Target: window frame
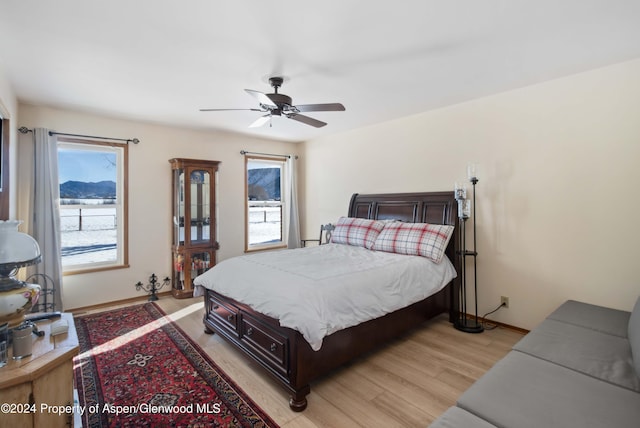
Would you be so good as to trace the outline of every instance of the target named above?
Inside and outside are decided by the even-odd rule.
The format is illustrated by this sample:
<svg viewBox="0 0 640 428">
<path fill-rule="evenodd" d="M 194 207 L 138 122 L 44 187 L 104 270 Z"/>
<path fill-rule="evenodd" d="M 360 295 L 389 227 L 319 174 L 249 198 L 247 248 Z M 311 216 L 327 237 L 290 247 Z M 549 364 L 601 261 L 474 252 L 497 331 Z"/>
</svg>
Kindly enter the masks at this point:
<svg viewBox="0 0 640 428">
<path fill-rule="evenodd" d="M 2 105 L 0 102 L 0 220 L 9 220 L 10 200 L 9 149 L 10 136 L 9 134 L 10 126 L 9 119 L 3 116 Z"/>
<path fill-rule="evenodd" d="M 99 147 L 109 147 L 118 150 L 113 150 L 116 155 L 117 161 L 116 180 L 116 200 L 117 220 L 116 224 L 117 236 L 117 257 L 115 261 L 111 262 L 103 262 L 72 265 L 67 267 L 62 266 L 62 272 L 63 276 L 89 273 L 119 269 L 129 268 L 129 247 L 128 226 L 129 222 L 128 207 L 128 145 L 110 142 L 102 140 L 92 140 L 64 137 L 58 137 L 57 143 L 58 151 L 61 147 L 70 148 L 76 150 L 82 150 L 82 146 L 94 147 L 86 150 L 100 151 Z M 63 206 L 59 203 L 60 208 Z"/>
<path fill-rule="evenodd" d="M 247 155 L 245 157 L 244 179 L 245 195 L 245 252 L 250 252 L 287 248 L 287 239 L 286 235 L 287 227 L 287 218 L 286 214 L 288 205 L 285 195 L 285 184 L 284 180 L 287 166 L 286 159 L 279 157 Z M 280 189 L 281 195 L 279 205 L 281 208 L 281 238 L 278 242 L 270 243 L 250 244 L 249 223 L 249 201 L 249 184 L 248 180 L 249 162 L 260 162 L 277 164 L 280 168 L 281 172 L 280 177 Z"/>
</svg>

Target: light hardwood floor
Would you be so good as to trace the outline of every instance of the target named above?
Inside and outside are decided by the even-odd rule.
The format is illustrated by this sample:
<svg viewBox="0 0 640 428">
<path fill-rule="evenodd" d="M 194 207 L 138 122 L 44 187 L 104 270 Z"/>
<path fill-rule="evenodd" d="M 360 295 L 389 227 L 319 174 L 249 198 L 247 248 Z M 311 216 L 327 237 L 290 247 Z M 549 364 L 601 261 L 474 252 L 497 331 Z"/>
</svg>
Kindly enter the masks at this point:
<svg viewBox="0 0 640 428">
<path fill-rule="evenodd" d="M 286 428 L 303 427 L 426 427 L 456 401 L 457 397 L 496 362 L 509 352 L 510 348 L 522 337 L 521 333 L 501 327 L 478 334 L 469 334 L 455 330 L 443 315 L 422 325 L 414 331 L 381 349 L 355 361 L 311 385 L 307 409 L 300 413 L 292 412 L 288 406 L 288 395 L 254 363 L 249 361 L 217 335 L 204 334 L 202 319 L 204 311 L 202 298 L 176 300 L 166 295 L 157 302 L 166 313 L 178 317 L 176 321 L 185 332 L 204 349 L 211 358 L 268 414 L 281 426 Z"/>
</svg>

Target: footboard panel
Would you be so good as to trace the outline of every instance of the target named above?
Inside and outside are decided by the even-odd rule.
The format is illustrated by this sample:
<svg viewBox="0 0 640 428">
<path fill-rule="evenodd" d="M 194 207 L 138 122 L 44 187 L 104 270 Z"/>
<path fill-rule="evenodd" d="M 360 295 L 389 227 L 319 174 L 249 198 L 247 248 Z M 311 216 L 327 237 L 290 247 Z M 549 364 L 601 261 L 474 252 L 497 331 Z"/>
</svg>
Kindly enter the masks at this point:
<svg viewBox="0 0 640 428">
<path fill-rule="evenodd" d="M 208 289 L 205 298 L 206 311 L 204 321 L 205 325 L 219 334 L 240 349 L 246 354 L 265 368 L 280 380 L 289 383 L 291 344 L 291 339 L 281 327 L 271 325 L 263 319 L 258 319 L 242 309 L 241 305 Z M 289 334 L 296 334 L 292 330 Z"/>
<path fill-rule="evenodd" d="M 295 411 L 302 411 L 306 406 L 306 396 L 310 391 L 310 383 L 349 361 L 405 334 L 425 321 L 450 310 L 450 284 L 441 291 L 427 299 L 400 310 L 350 328 L 339 331 L 325 338 L 322 347 L 319 351 L 314 351 L 299 332 L 279 325 L 277 320 L 256 312 L 247 306 L 234 300 L 210 290 L 206 290 L 205 299 L 206 312 L 204 318 L 205 328 L 217 333 L 262 367 L 280 383 L 291 394 L 290 407 Z"/>
<path fill-rule="evenodd" d="M 300 383 L 298 377 L 297 360 L 295 356 L 298 352 L 298 342 L 303 336 L 291 329 L 280 327 L 276 320 L 254 312 L 244 305 L 210 290 L 206 290 L 204 323 L 206 333 L 216 332 L 239 350 L 247 357 L 256 362 L 289 392 L 291 398 L 289 403 L 292 410 L 301 411 L 305 409 L 307 405 L 306 395 L 311 391 L 308 383 Z"/>
</svg>

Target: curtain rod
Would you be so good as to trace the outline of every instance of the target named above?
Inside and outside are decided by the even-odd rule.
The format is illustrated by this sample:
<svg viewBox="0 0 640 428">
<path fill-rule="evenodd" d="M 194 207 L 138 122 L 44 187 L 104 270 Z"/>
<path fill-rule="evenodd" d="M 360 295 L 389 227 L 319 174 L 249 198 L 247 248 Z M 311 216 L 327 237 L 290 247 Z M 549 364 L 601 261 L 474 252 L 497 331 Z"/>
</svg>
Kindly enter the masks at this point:
<svg viewBox="0 0 640 428">
<path fill-rule="evenodd" d="M 257 155 L 261 155 L 278 157 L 291 158 L 291 155 L 273 154 L 268 153 L 250 152 L 245 150 L 241 150 L 240 153 L 242 155 L 252 154 Z M 296 154 L 293 158 L 298 159 L 298 157 Z"/>
<path fill-rule="evenodd" d="M 64 133 L 49 131 L 49 136 L 57 135 L 90 138 L 99 139 L 115 141 L 123 141 L 127 143 L 131 142 L 137 145 L 140 141 L 138 138 L 128 139 L 105 137 L 76 134 Z M 33 130 L 23 126 L 18 129 L 19 133 L 25 134 L 29 132 L 33 132 Z"/>
</svg>

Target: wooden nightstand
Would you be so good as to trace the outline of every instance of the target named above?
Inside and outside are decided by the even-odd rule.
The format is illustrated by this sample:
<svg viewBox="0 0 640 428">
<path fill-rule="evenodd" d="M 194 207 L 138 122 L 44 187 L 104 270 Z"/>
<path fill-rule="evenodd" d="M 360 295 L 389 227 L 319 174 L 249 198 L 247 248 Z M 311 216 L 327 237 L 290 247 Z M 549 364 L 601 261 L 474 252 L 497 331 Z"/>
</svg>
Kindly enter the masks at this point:
<svg viewBox="0 0 640 428">
<path fill-rule="evenodd" d="M 31 356 L 18 360 L 12 360 L 13 351 L 10 347 L 8 364 L 0 370 L 0 418 L 4 427 L 67 427 L 73 425 L 73 413 L 55 413 L 63 409 L 52 406 L 73 406 L 73 359 L 79 352 L 78 340 L 72 315 L 65 312 L 62 316 L 69 324 L 69 332 L 55 336 L 50 336 L 50 327 L 53 321 L 39 321 L 36 326 L 46 334 L 42 337 L 33 336 L 33 351 Z"/>
</svg>

